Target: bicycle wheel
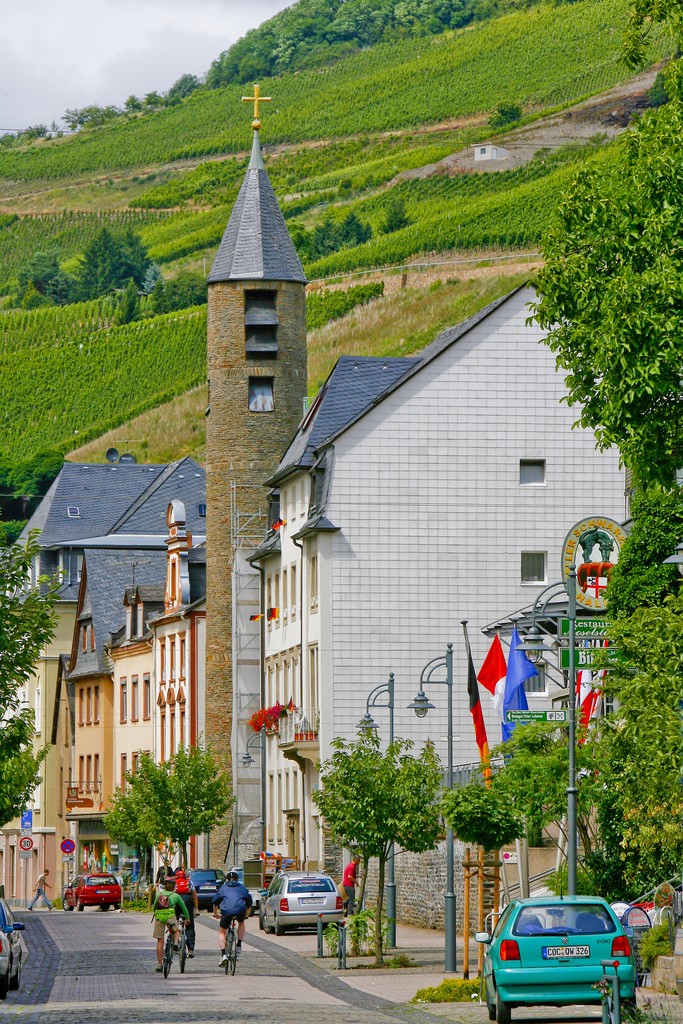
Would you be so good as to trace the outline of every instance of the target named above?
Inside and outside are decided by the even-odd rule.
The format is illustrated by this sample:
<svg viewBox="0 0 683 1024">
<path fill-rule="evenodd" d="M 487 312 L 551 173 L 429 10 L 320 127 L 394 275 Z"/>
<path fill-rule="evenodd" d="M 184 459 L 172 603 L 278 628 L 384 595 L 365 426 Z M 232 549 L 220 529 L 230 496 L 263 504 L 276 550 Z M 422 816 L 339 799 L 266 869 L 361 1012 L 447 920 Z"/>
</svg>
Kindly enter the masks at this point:
<svg viewBox="0 0 683 1024">
<path fill-rule="evenodd" d="M 166 941 L 165 942 L 162 960 L 164 978 L 168 977 L 171 967 L 173 956 L 173 942 L 171 932 L 167 931 Z"/>
<path fill-rule="evenodd" d="M 179 949 L 179 965 L 181 974 L 185 973 L 185 968 L 187 956 L 187 946 L 185 928 L 180 928 Z"/>
<path fill-rule="evenodd" d="M 230 929 L 227 934 L 226 948 L 227 962 L 225 966 L 226 973 L 230 972 L 231 976 L 235 974 L 237 957 L 236 956 L 236 938 L 234 930 Z"/>
</svg>

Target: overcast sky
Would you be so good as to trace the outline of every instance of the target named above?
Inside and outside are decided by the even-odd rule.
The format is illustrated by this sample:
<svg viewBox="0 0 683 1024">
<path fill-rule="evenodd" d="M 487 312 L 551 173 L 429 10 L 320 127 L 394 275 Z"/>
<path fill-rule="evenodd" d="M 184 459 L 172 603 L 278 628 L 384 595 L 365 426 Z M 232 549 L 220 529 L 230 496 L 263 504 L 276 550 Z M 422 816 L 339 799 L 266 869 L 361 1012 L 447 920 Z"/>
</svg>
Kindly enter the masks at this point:
<svg viewBox="0 0 683 1024">
<path fill-rule="evenodd" d="M 204 75 L 212 60 L 242 35 L 294 1 L 288 0 L 105 0 L 0 0 L 0 131 L 60 121 L 65 110 L 94 104 L 122 106 L 129 95 L 143 96 L 153 90 L 164 92 L 183 74 Z"/>
</svg>

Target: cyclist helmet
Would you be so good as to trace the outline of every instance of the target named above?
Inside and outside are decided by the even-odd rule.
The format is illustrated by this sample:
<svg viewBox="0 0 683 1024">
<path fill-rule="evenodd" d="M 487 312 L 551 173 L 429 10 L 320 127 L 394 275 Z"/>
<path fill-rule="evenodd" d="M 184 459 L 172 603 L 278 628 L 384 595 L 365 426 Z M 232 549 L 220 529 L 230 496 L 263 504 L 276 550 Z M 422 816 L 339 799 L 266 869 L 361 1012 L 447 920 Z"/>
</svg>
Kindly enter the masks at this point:
<svg viewBox="0 0 683 1024">
<path fill-rule="evenodd" d="M 239 882 L 239 877 L 236 871 L 229 871 L 226 876 L 228 882 Z"/>
</svg>

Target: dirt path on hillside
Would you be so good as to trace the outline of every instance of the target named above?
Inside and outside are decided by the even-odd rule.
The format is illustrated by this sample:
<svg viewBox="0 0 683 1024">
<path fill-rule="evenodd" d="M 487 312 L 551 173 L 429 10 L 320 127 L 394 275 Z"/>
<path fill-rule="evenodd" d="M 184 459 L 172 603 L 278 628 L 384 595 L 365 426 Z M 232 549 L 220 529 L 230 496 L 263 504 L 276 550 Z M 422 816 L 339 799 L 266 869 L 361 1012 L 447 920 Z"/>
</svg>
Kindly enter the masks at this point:
<svg viewBox="0 0 683 1024">
<path fill-rule="evenodd" d="M 530 161 L 540 149 L 553 149 L 572 144 L 584 144 L 593 138 L 611 139 L 624 132 L 628 127 L 634 115 L 648 106 L 647 95 L 662 64 L 628 81 L 563 111 L 495 137 L 495 146 L 504 148 L 509 154 L 505 159 L 474 161 L 474 146 L 454 153 L 440 161 L 400 173 L 386 186 L 391 186 L 399 181 L 426 178 L 436 174 L 488 173 L 520 166 Z M 484 130 L 480 145 L 489 141 Z"/>
</svg>

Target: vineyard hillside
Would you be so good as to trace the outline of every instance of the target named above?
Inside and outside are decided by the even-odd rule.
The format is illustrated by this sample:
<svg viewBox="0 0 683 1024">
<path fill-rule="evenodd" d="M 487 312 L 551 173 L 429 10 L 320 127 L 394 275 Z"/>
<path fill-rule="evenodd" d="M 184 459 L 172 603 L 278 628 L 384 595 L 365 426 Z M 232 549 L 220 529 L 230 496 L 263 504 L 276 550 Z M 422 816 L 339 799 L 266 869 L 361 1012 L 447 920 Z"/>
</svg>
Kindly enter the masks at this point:
<svg viewBox="0 0 683 1024">
<path fill-rule="evenodd" d="M 330 63 L 260 81 L 261 92 L 273 99 L 262 111 L 261 138 L 267 170 L 311 285 L 310 393 L 319 386 L 341 349 L 329 345 L 330 336 L 346 338 L 339 324 L 360 321 L 368 328 L 367 354 L 414 351 L 446 325 L 477 307 L 476 288 L 461 306 L 433 317 L 430 301 L 410 300 L 412 292 L 431 294 L 412 275 L 417 265 L 445 265 L 431 276 L 462 288 L 475 267 L 533 259 L 564 189 L 578 170 L 607 163 L 633 115 L 651 103 L 650 91 L 671 47 L 656 31 L 650 41 L 650 69 L 634 79 L 619 58 L 627 7 L 625 0 L 579 0 L 571 5 L 539 6 L 454 30 L 380 42 Z M 159 112 L 118 117 L 113 123 L 65 137 L 0 146 L 0 343 L 5 371 L 0 388 L 0 455 L 22 460 L 48 448 L 67 453 L 78 442 L 97 437 L 190 392 L 201 406 L 205 366 L 206 307 L 201 305 L 162 314 L 143 289 L 129 323 L 121 316 L 121 292 L 94 301 L 60 306 L 26 288 L 37 254 L 72 276 L 104 226 L 111 232 L 134 230 L 142 242 L 160 282 L 168 284 L 188 273 L 206 278 L 247 166 L 251 114 L 241 101 L 244 85 L 195 90 L 188 98 Z M 389 295 L 396 280 L 403 282 L 403 301 L 421 311 L 408 336 L 384 342 L 369 327 L 369 311 L 400 300 Z M 177 428 L 194 436 L 178 438 L 178 453 L 201 448 L 204 424 L 192 418 Z M 475 159 L 483 144 L 496 145 L 503 156 L 486 164 Z M 352 292 L 364 283 L 387 286 L 387 294 Z M 343 303 L 333 294 L 341 288 L 349 294 Z M 501 271 L 500 289 L 510 282 Z"/>
</svg>

